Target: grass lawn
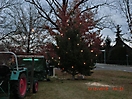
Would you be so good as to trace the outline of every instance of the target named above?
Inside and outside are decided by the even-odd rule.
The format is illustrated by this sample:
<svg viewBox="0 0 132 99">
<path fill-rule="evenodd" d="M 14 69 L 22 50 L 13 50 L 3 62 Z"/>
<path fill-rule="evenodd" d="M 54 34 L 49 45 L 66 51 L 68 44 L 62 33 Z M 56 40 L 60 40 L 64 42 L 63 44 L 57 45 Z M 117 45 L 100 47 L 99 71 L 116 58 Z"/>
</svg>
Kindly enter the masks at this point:
<svg viewBox="0 0 132 99">
<path fill-rule="evenodd" d="M 44 82 L 39 82 L 39 89 L 38 93 L 34 94 L 27 94 L 27 97 L 24 99 L 132 99 L 132 73 L 127 72 L 115 71 L 94 71 L 93 75 L 85 78 L 87 79 L 85 80 L 66 80 L 66 79 L 62 81 L 63 80 L 57 79 L 50 79 L 52 80 L 48 82 L 42 81 Z M 103 85 L 91 85 L 88 83 L 96 83 L 94 82 L 98 83 L 103 84 Z M 69 77 L 64 75 L 63 77 L 65 78 Z M 59 77 L 62 78 L 62 76 Z M 106 85 L 106 86 L 103 86 L 104 85 Z"/>
</svg>

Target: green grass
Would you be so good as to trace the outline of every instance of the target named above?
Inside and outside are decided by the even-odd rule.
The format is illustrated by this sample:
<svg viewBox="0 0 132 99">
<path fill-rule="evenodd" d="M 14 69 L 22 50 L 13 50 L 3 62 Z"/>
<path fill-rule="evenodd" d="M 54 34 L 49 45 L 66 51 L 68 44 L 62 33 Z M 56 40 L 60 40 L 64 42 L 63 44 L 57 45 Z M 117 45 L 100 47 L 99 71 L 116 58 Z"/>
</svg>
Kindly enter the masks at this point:
<svg viewBox="0 0 132 99">
<path fill-rule="evenodd" d="M 51 79 L 51 81 L 49 82 L 39 82 L 39 89 L 38 93 L 34 94 L 27 94 L 27 97 L 24 99 L 132 99 L 132 73 L 117 71 L 95 71 L 92 76 L 86 77 L 86 80 L 62 80 L 64 81 L 57 79 Z M 85 84 L 90 82 L 96 82 L 105 84 L 110 85 L 116 86 L 117 89 L 118 87 L 118 90 L 113 90 L 113 87 L 111 87 L 107 90 L 88 90 L 88 88 L 103 88 L 100 86 L 92 86 Z M 124 88 L 123 89 L 121 92 L 119 89 L 120 87 Z M 65 79 L 67 77 L 69 77 L 64 75 Z M 62 77 L 61 75 L 60 77 Z"/>
</svg>

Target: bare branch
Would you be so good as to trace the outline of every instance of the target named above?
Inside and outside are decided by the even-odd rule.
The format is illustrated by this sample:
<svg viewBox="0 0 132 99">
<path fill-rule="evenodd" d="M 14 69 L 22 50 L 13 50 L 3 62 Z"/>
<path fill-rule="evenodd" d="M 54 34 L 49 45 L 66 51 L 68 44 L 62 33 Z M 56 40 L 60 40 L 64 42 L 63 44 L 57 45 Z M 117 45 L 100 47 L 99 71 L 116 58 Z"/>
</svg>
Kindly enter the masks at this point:
<svg viewBox="0 0 132 99">
<path fill-rule="evenodd" d="M 51 22 L 55 27 L 58 28 L 58 26 L 56 25 L 56 23 L 50 18 L 50 16 L 46 13 L 46 11 L 44 11 L 40 4 L 35 2 L 34 0 L 32 0 L 32 2 L 31 1 L 26 1 L 32 4 L 35 5 L 38 10 L 39 13 L 43 18 L 47 19 L 48 21 Z M 42 13 L 44 13 L 44 15 Z M 44 16 L 45 15 L 45 16 Z"/>
<path fill-rule="evenodd" d="M 16 31 L 12 31 L 6 34 L 0 38 L 0 41 L 4 39 L 10 35 L 15 33 L 17 31 L 15 30 Z"/>
<path fill-rule="evenodd" d="M 73 11 L 77 8 L 82 4 L 90 0 L 82 0 L 76 4 L 73 9 Z"/>
<path fill-rule="evenodd" d="M 101 4 L 94 6 L 90 8 L 87 8 L 80 12 L 82 13 L 86 11 L 89 11 L 96 8 L 96 9 L 100 7 L 101 6 L 107 5 L 105 4 L 107 3 L 102 3 L 104 4 Z"/>
<path fill-rule="evenodd" d="M 53 10 L 55 15 L 61 19 L 61 18 L 57 13 L 57 12 L 50 2 L 47 0 L 46 0 L 49 5 L 51 8 L 51 10 Z M 57 4 L 53 1 L 57 7 L 59 9 Z"/>
</svg>

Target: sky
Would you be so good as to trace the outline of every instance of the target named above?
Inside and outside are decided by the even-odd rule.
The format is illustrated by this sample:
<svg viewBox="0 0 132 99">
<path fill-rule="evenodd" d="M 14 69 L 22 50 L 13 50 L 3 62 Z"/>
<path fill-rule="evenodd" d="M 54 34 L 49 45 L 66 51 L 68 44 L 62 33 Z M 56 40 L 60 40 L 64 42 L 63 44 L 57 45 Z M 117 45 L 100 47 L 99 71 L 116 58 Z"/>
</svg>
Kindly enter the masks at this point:
<svg viewBox="0 0 132 99">
<path fill-rule="evenodd" d="M 107 15 L 111 16 L 107 18 L 109 19 L 106 20 L 111 21 L 116 25 L 120 25 L 122 32 L 120 33 L 124 34 L 123 37 L 124 38 L 128 39 L 127 38 L 131 35 L 128 33 L 128 27 L 127 26 L 126 19 L 121 15 L 120 11 L 107 6 L 103 7 L 102 6 L 99 10 L 99 14 L 102 15 Z M 108 35 L 110 37 L 112 41 L 112 45 L 116 44 L 115 43 L 115 38 L 116 38 L 115 34 L 116 36 L 115 32 L 116 32 L 115 28 L 111 29 L 106 28 L 100 32 L 102 33 L 100 34 L 103 34 L 103 39 L 105 36 L 105 39 Z M 126 41 L 127 45 L 128 45 L 132 47 L 132 44 L 131 44 L 127 42 Z M 117 2 L 119 0 L 116 0 L 116 2 L 115 4 L 114 2 L 114 5 L 119 2 Z M 109 2 L 110 1 L 111 2 L 114 0 L 107 0 Z M 104 1 L 106 0 L 104 0 L 102 0 Z"/>
<path fill-rule="evenodd" d="M 121 27 L 122 33 L 127 33 L 128 31 L 126 25 L 127 27 L 126 21 L 120 14 L 120 12 L 107 6 L 102 6 L 104 7 L 100 7 L 98 11 L 99 12 L 99 16 L 105 16 L 109 15 L 110 17 L 107 18 L 107 21 L 111 21 L 117 25 L 119 24 Z M 112 39 L 113 43 L 112 44 L 113 46 L 115 39 L 115 31 L 117 30 L 113 29 L 112 30 L 110 29 L 106 28 L 102 30 L 101 33 L 103 36 L 102 38 L 106 38 L 108 36 Z M 106 1 L 109 2 L 113 2 L 114 1 L 115 2 L 115 0 L 93 0 L 89 0 L 93 6 L 101 3 Z M 40 0 L 43 1 L 42 4 L 42 5 L 46 5 L 45 2 L 45 0 Z M 129 35 L 124 35 L 125 38 L 129 37 L 127 36 Z M 116 4 L 117 3 L 112 3 L 112 4 Z M 119 0 L 116 0 L 117 1 Z"/>
<path fill-rule="evenodd" d="M 109 18 L 108 16 L 107 21 L 111 21 L 116 25 L 120 25 L 122 32 L 123 33 L 126 35 L 122 36 L 126 38 L 130 35 L 126 34 L 128 31 L 127 27 L 125 26 L 127 26 L 126 19 L 122 17 L 119 10 L 117 10 L 114 8 L 107 5 L 106 5 L 102 7 L 99 7 L 98 13 L 99 11 L 99 16 L 107 16 L 108 14 Z M 111 29 L 113 30 L 106 28 L 102 30 L 101 33 L 103 36 L 102 38 L 106 38 L 108 36 L 110 37 L 112 41 L 112 45 L 114 45 L 115 41 L 114 43 L 116 37 L 115 34 L 116 36 L 115 32 L 116 32 L 115 28 Z M 94 5 L 100 4 L 104 2 L 110 3 L 109 2 L 113 5 L 117 5 L 118 4 L 118 0 L 89 0 L 91 6 L 96 6 Z M 126 43 L 129 45 L 131 44 Z"/>
<path fill-rule="evenodd" d="M 122 17 L 119 10 L 116 10 L 116 8 L 111 7 L 107 5 L 106 5 L 102 7 L 99 7 L 98 13 L 99 11 L 99 16 L 107 16 L 108 14 L 109 18 L 108 16 L 107 21 L 111 21 L 116 25 L 120 25 L 122 32 L 122 33 L 126 33 L 124 34 L 126 35 L 122 36 L 126 38 L 130 35 L 126 34 L 128 31 L 127 27 L 125 26 L 127 26 L 126 19 Z M 114 44 L 115 38 L 115 34 L 116 36 L 115 31 L 117 30 L 113 29 L 112 30 L 107 28 L 103 30 L 102 29 L 101 34 L 104 36 L 102 38 L 109 36 L 112 40 L 113 41 L 112 46 Z M 94 5 L 100 4 L 104 2 L 111 3 L 111 5 L 117 6 L 118 2 L 118 0 L 93 0 L 89 0 L 91 6 L 96 6 Z M 119 0 L 120 1 L 122 0 Z"/>
</svg>

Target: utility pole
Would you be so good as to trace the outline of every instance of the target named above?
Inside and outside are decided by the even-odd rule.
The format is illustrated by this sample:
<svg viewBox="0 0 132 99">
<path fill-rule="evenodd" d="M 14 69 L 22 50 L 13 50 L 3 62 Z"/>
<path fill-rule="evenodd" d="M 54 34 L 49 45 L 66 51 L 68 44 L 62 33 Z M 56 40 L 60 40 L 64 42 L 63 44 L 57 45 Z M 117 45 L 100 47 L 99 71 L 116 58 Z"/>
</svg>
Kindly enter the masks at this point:
<svg viewBox="0 0 132 99">
<path fill-rule="evenodd" d="M 106 64 L 106 50 L 101 50 L 104 54 L 104 64 Z"/>
</svg>

